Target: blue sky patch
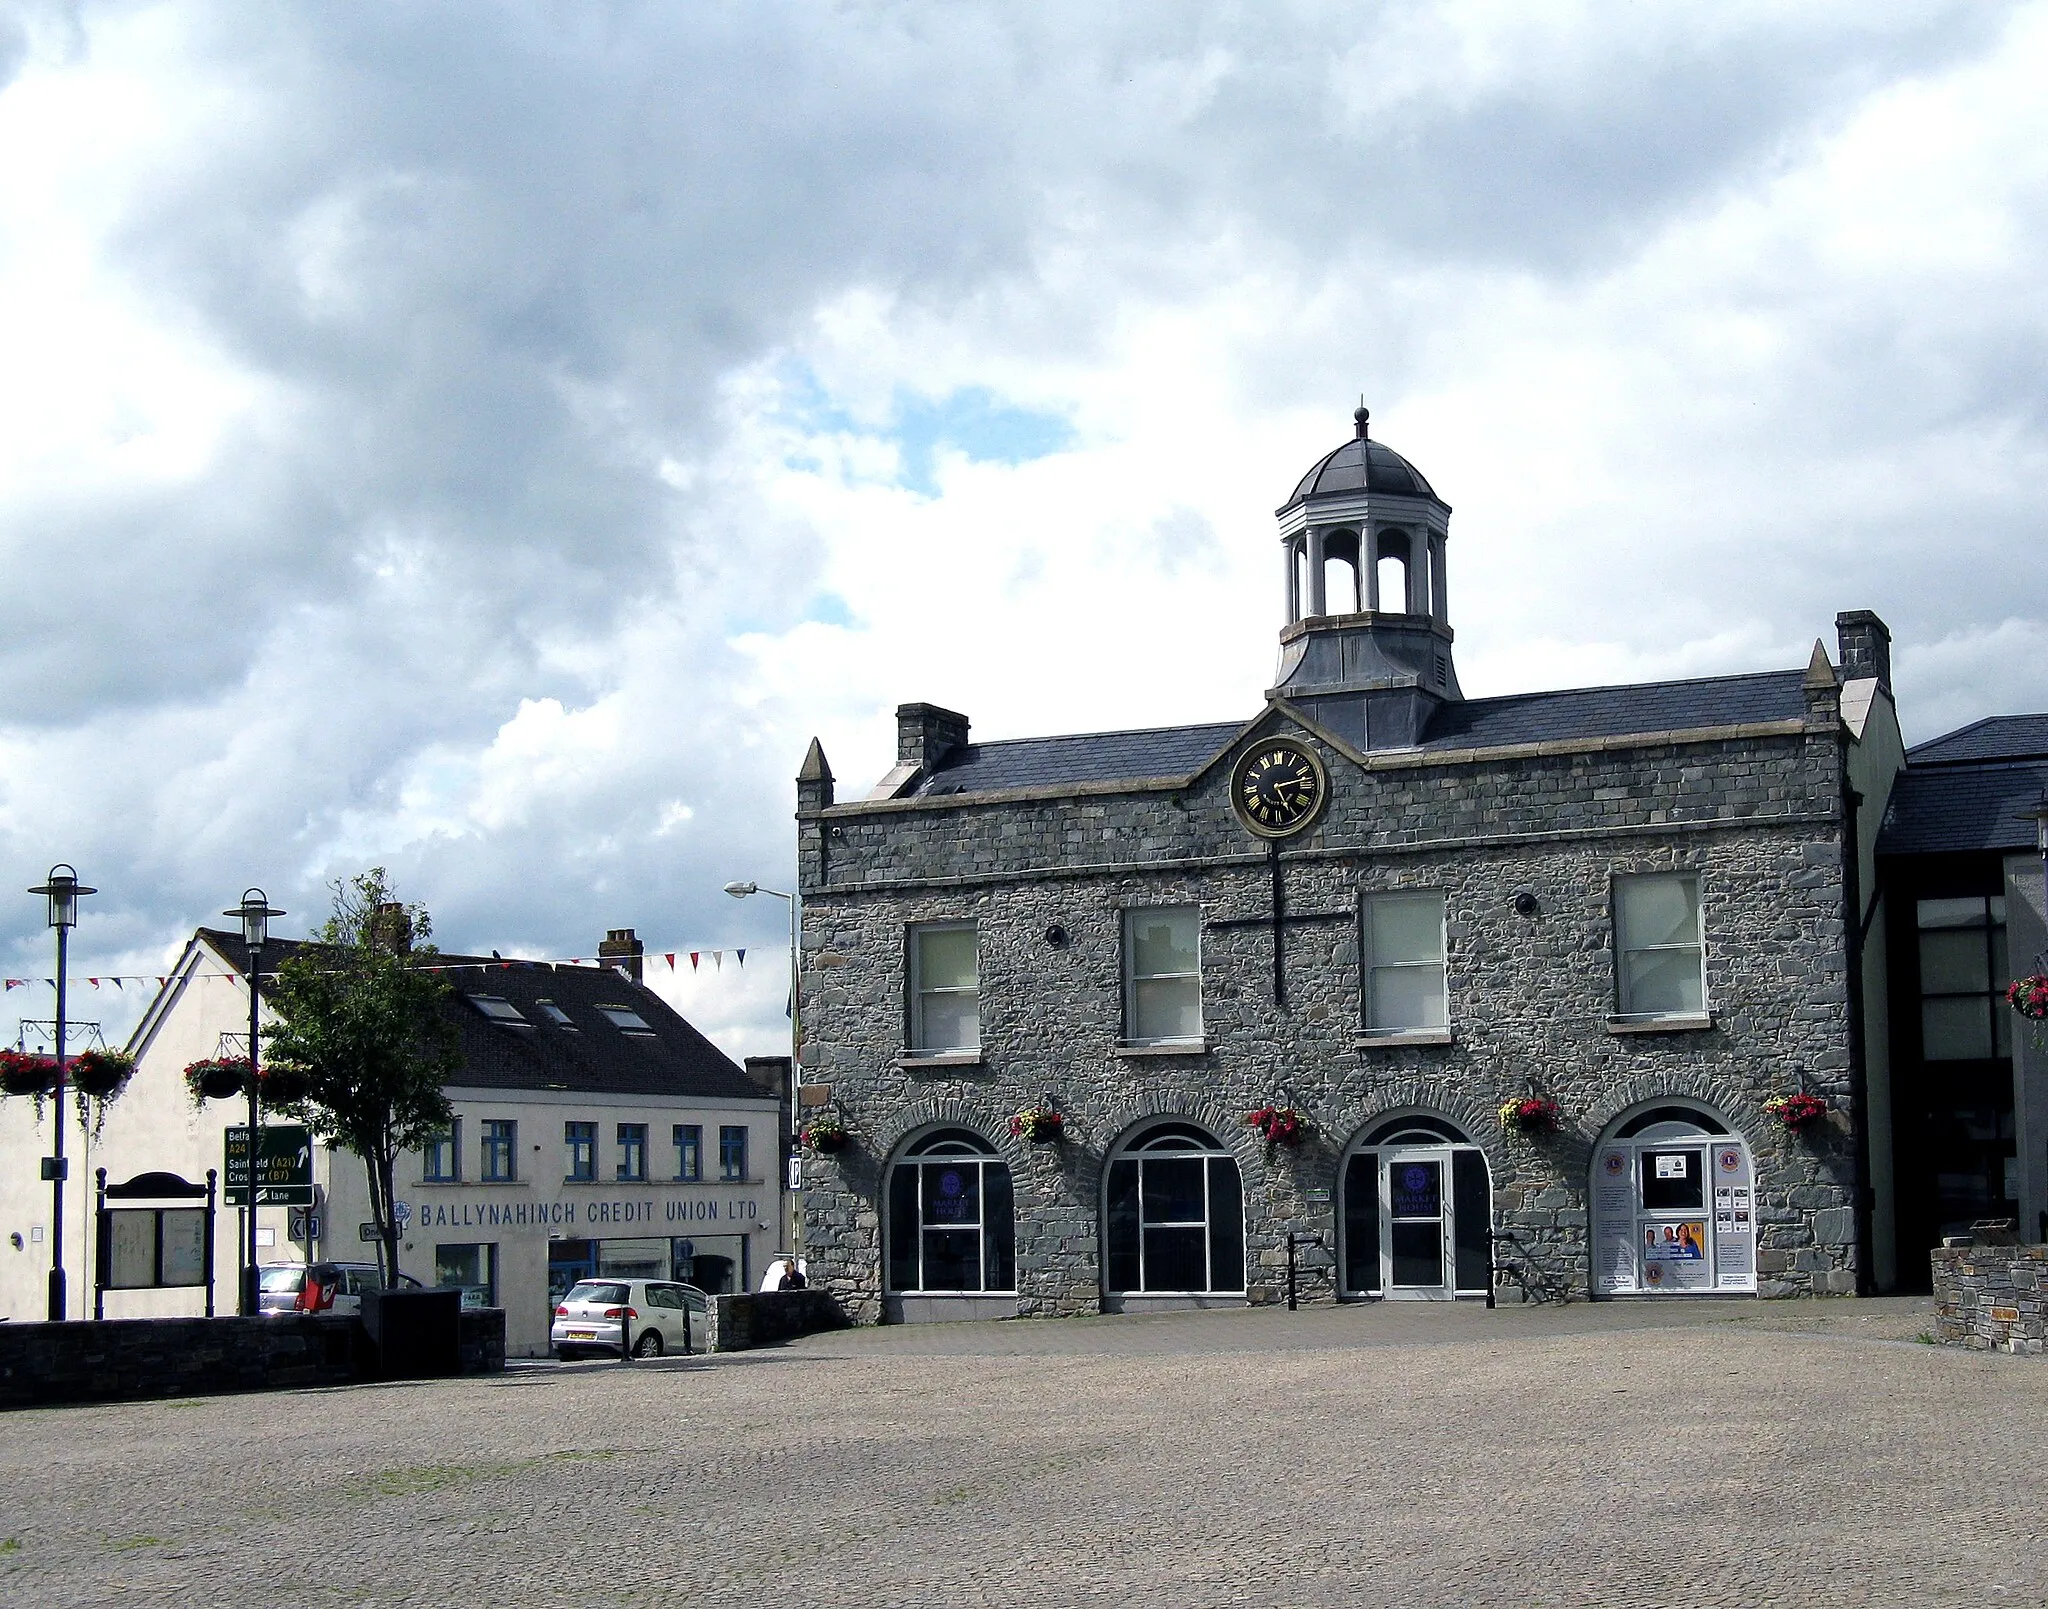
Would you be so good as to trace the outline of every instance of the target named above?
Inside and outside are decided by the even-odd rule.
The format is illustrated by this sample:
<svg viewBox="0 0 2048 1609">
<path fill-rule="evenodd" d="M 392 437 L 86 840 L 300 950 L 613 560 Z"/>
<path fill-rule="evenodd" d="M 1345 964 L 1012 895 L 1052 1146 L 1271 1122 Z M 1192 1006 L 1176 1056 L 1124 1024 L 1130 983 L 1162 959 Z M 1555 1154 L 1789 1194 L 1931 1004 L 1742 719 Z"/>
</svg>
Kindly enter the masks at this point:
<svg viewBox="0 0 2048 1609">
<path fill-rule="evenodd" d="M 894 394 L 888 423 L 878 426 L 860 423 L 831 401 L 807 371 L 792 386 L 798 412 L 809 427 L 889 439 L 897 446 L 901 464 L 900 484 L 926 497 L 937 496 L 936 462 L 942 451 L 954 451 L 974 462 L 1019 465 L 1069 449 L 1075 438 L 1069 421 L 1061 415 L 1012 406 L 984 387 L 965 387 L 935 398 L 899 389 Z"/>
</svg>

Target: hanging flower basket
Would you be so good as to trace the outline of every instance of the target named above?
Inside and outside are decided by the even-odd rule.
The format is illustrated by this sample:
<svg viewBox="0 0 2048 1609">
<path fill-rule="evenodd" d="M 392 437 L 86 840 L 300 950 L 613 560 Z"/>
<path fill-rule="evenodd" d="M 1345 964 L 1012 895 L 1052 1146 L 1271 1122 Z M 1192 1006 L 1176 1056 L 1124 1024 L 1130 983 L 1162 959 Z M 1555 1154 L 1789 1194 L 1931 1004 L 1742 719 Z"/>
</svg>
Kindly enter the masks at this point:
<svg viewBox="0 0 2048 1609">
<path fill-rule="evenodd" d="M 1763 1104 L 1763 1110 L 1790 1130 L 1802 1130 L 1824 1118 L 1828 1111 L 1827 1103 L 1820 1097 L 1804 1091 L 1767 1100 Z"/>
<path fill-rule="evenodd" d="M 246 1094 L 250 1063 L 242 1058 L 217 1058 L 197 1061 L 187 1066 L 184 1076 L 195 1103 L 210 1099 L 226 1099 Z"/>
<path fill-rule="evenodd" d="M 121 1051 L 89 1050 L 73 1058 L 68 1069 L 68 1080 L 82 1096 L 107 1102 L 119 1095 L 134 1074 L 134 1059 Z"/>
<path fill-rule="evenodd" d="M 1009 1126 L 1011 1134 L 1034 1143 L 1056 1143 L 1064 1138 L 1064 1115 L 1055 1108 L 1041 1106 L 1022 1109 L 1011 1117 Z"/>
<path fill-rule="evenodd" d="M 1560 1108 L 1555 1101 L 1544 1097 L 1531 1095 L 1508 1100 L 1499 1108 L 1499 1120 L 1504 1130 L 1530 1135 L 1554 1133 L 1558 1128 L 1561 1120 Z"/>
<path fill-rule="evenodd" d="M 800 1132 L 800 1142 L 806 1150 L 819 1154 L 835 1153 L 845 1146 L 849 1138 L 849 1132 L 842 1119 L 829 1113 L 823 1113 L 812 1119 Z"/>
<path fill-rule="evenodd" d="M 2035 1021 L 2048 1021 L 2048 974 L 2036 974 L 2028 977 L 2015 979 L 2010 983 L 2006 995 L 2009 1005 L 2022 1016 Z"/>
<path fill-rule="evenodd" d="M 0 1087 L 7 1095 L 41 1097 L 53 1092 L 56 1080 L 56 1063 L 53 1057 L 11 1049 L 0 1050 Z"/>
<path fill-rule="evenodd" d="M 258 1074 L 259 1092 L 264 1105 L 284 1105 L 304 1100 L 311 1088 L 311 1078 L 304 1069 L 291 1063 L 282 1062 L 262 1066 Z"/>
<path fill-rule="evenodd" d="M 1307 1121 L 1295 1108 L 1266 1105 L 1246 1114 L 1245 1124 L 1258 1132 L 1269 1147 L 1298 1147 L 1306 1139 Z"/>
</svg>

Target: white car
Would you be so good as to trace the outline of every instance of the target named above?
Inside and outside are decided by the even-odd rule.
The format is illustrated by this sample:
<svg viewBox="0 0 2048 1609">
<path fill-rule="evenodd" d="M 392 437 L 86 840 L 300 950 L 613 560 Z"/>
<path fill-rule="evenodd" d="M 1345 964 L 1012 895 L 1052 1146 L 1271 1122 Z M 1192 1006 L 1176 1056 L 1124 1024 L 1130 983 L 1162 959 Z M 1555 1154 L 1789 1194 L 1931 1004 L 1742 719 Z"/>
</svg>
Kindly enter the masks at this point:
<svg viewBox="0 0 2048 1609">
<path fill-rule="evenodd" d="M 556 1307 L 549 1336 L 554 1356 L 566 1361 L 596 1350 L 618 1355 L 629 1346 L 633 1357 L 657 1357 L 667 1352 L 686 1353 L 708 1334 L 708 1296 L 697 1287 L 670 1281 L 598 1278 L 582 1280 L 569 1290 Z"/>
<path fill-rule="evenodd" d="M 262 1267 L 259 1294 L 259 1311 L 268 1315 L 315 1311 L 347 1315 L 360 1314 L 362 1294 L 385 1288 L 381 1273 L 375 1263 L 317 1263 L 309 1270 L 305 1264 L 273 1264 Z M 401 1273 L 398 1283 L 401 1289 L 423 1289 L 420 1281 Z"/>
</svg>

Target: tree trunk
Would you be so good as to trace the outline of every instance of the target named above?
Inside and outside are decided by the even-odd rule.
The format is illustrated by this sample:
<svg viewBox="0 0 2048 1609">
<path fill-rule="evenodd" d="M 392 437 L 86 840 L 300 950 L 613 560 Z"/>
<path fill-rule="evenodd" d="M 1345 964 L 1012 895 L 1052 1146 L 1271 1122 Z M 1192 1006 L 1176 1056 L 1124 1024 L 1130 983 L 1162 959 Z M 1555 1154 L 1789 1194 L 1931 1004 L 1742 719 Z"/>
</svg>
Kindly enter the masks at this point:
<svg viewBox="0 0 2048 1609">
<path fill-rule="evenodd" d="M 398 1284 L 399 1264 L 398 1225 L 396 1219 L 394 1187 L 395 1159 L 389 1149 L 380 1153 L 375 1164 L 380 1180 L 385 1209 L 379 1225 L 381 1233 L 380 1249 L 384 1265 L 382 1272 L 386 1288 L 393 1288 Z"/>
</svg>

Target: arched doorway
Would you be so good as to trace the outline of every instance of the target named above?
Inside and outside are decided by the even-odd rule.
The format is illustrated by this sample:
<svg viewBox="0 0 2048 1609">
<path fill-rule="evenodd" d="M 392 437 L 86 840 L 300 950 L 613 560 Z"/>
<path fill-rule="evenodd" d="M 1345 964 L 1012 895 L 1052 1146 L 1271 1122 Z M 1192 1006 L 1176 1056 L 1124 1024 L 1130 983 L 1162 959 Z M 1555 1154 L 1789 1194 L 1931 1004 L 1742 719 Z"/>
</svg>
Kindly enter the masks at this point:
<svg viewBox="0 0 2048 1609">
<path fill-rule="evenodd" d="M 1753 1160 L 1747 1143 L 1713 1109 L 1684 1099 L 1659 1099 L 1622 1116 L 1595 1148 L 1590 1189 L 1595 1294 L 1605 1296 L 1754 1292 L 1756 1285 L 1756 1210 Z"/>
<path fill-rule="evenodd" d="M 1343 1295 L 1418 1300 L 1449 1300 L 1460 1296 L 1485 1297 L 1491 1281 L 1491 1185 L 1485 1157 L 1460 1129 L 1441 1118 L 1417 1113 L 1384 1121 L 1355 1140 L 1341 1169 Z"/>
<path fill-rule="evenodd" d="M 1105 1309 L 1119 1311 L 1158 1307 L 1224 1305 L 1241 1301 L 1245 1287 L 1242 1185 L 1237 1160 L 1212 1134 L 1186 1121 L 1161 1121 L 1134 1131 L 1114 1148 L 1105 1175 L 1103 1218 Z"/>
<path fill-rule="evenodd" d="M 1010 1169 L 989 1143 L 968 1129 L 947 1127 L 914 1138 L 891 1166 L 887 1184 L 885 1222 L 885 1308 L 887 1317 L 902 1320 L 982 1317 L 1015 1314 L 1014 1204 Z"/>
</svg>

